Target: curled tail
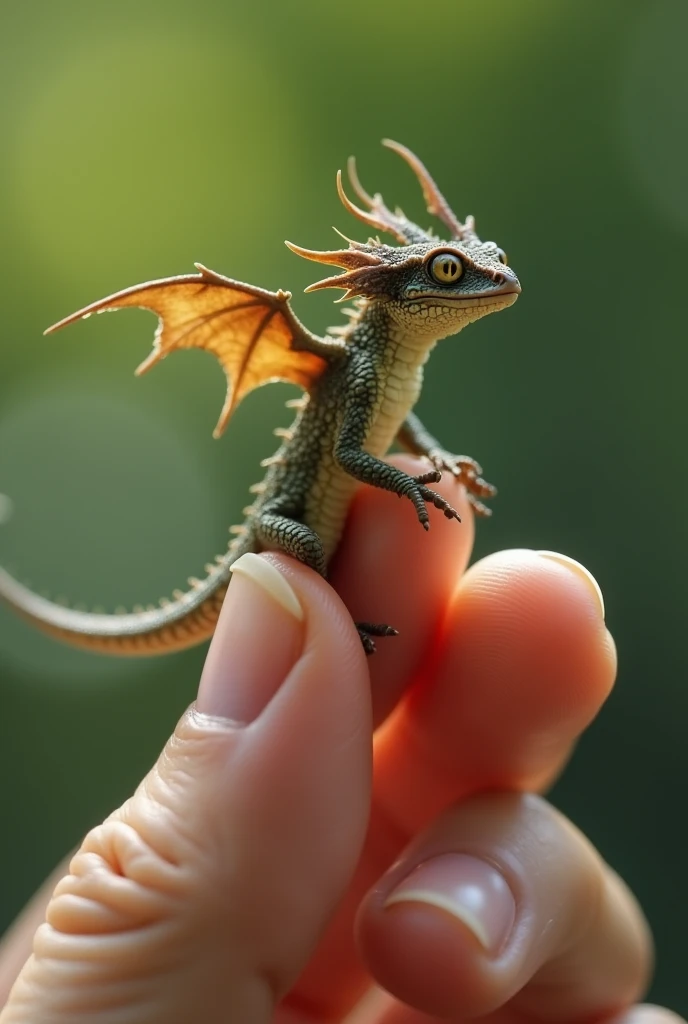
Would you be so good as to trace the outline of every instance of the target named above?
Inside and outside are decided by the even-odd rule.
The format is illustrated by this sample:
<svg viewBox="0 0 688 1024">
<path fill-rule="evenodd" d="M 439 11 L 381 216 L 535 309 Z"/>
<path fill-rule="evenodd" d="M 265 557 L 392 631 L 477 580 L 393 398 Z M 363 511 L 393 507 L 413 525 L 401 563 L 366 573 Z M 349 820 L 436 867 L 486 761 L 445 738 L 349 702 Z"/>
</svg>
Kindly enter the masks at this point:
<svg viewBox="0 0 688 1024">
<path fill-rule="evenodd" d="M 191 580 L 188 591 L 176 591 L 171 600 L 162 600 L 158 606 L 124 613 L 102 614 L 69 608 L 36 594 L 0 567 L 0 599 L 17 613 L 51 636 L 76 646 L 114 655 L 131 656 L 157 655 L 184 649 L 208 639 L 214 631 L 231 575 L 231 565 L 249 546 L 248 539 L 241 537 L 242 544 L 233 543 L 226 554 L 218 558 L 217 564 L 206 566 L 207 574 L 203 580 Z"/>
</svg>

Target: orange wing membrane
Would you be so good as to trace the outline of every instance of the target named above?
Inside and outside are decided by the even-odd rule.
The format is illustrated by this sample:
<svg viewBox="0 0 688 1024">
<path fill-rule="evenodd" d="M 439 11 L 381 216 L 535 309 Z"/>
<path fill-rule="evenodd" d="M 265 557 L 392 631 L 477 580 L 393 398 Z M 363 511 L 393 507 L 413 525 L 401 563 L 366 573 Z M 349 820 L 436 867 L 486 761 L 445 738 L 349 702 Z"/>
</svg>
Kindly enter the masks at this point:
<svg viewBox="0 0 688 1024">
<path fill-rule="evenodd" d="M 273 292 L 232 280 L 195 263 L 200 274 L 174 277 L 137 285 L 91 304 L 48 328 L 46 335 L 93 313 L 129 307 L 143 308 L 158 314 L 159 320 L 152 352 L 136 370 L 137 375 L 144 373 L 176 349 L 199 348 L 213 353 L 219 359 L 227 379 L 227 395 L 213 436 L 220 437 L 235 407 L 249 391 L 269 382 L 282 380 L 310 389 L 326 366 L 325 358 L 305 349 L 311 334 L 299 322 L 289 306 L 290 292 Z"/>
</svg>

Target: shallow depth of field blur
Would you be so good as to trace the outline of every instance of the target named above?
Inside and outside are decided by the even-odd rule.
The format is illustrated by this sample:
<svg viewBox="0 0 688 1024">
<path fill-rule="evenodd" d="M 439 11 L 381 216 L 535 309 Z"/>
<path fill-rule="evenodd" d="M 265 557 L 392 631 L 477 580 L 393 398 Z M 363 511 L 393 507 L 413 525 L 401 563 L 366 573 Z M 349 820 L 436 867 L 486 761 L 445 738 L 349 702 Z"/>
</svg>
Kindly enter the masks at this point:
<svg viewBox="0 0 688 1024">
<path fill-rule="evenodd" d="M 588 564 L 601 583 L 621 656 L 618 687 L 555 790 L 554 801 L 581 826 L 638 893 L 655 929 L 660 960 L 652 995 L 686 1014 L 685 961 L 688 668 L 687 438 L 685 256 L 688 243 L 688 80 L 685 68 L 686 0 L 535 0 L 423 5 L 411 0 L 229 4 L 209 0 L 201 8 L 174 0 L 118 0 L 117 4 L 37 1 L 3 6 L 0 18 L 0 491 L 12 499 L 12 515 L 0 530 L 0 561 L 37 588 L 91 606 L 146 604 L 177 587 L 221 549 L 274 442 L 271 429 L 288 423 L 285 385 L 262 389 L 245 401 L 221 442 L 211 438 L 225 387 L 217 363 L 199 352 L 177 354 L 139 381 L 131 373 L 149 351 L 155 320 L 143 311 L 94 318 L 47 339 L 42 329 L 87 302 L 141 280 L 191 271 L 194 259 L 240 280 L 293 290 L 295 309 L 316 332 L 339 320 L 332 294 L 301 295 L 319 271 L 286 250 L 283 238 L 317 249 L 336 245 L 330 224 L 360 239 L 367 231 L 344 212 L 335 196 L 335 172 L 354 151 L 364 184 L 428 224 L 414 180 L 399 158 L 378 146 L 383 135 L 404 142 L 421 155 L 459 215 L 476 214 L 478 233 L 503 245 L 524 287 L 518 305 L 441 344 L 432 359 L 418 412 L 449 448 L 477 456 L 500 489 L 493 520 L 479 524 L 477 555 L 510 545 L 561 550 Z M 200 648 L 158 661 L 112 661 L 58 646 L 0 609 L 0 931 L 62 855 L 127 793 L 147 768 L 193 693 L 205 652 Z"/>
</svg>

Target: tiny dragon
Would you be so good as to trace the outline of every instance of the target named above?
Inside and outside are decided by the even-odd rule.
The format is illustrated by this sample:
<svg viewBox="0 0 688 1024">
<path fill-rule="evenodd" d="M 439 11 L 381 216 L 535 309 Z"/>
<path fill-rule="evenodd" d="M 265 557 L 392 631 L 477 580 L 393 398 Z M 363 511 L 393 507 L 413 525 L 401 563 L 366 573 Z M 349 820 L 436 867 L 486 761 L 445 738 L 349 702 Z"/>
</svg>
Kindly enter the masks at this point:
<svg viewBox="0 0 688 1024">
<path fill-rule="evenodd" d="M 250 390 L 274 380 L 288 381 L 303 388 L 303 397 L 288 403 L 297 413 L 290 429 L 274 431 L 282 442 L 277 452 L 263 462 L 265 477 L 251 489 L 255 496 L 225 553 L 206 567 L 206 576 L 153 607 L 123 613 L 103 614 L 70 609 L 36 594 L 0 567 L 0 599 L 52 636 L 79 646 L 119 655 L 163 654 L 193 645 L 212 636 L 231 575 L 232 562 L 247 551 L 282 550 L 325 576 L 357 484 L 363 482 L 407 498 L 423 528 L 429 529 L 428 504 L 459 521 L 456 510 L 430 486 L 448 471 L 461 481 L 477 514 L 489 513 L 483 502 L 495 494 L 475 459 L 449 454 L 412 412 L 421 389 L 424 365 L 438 340 L 457 333 L 468 324 L 514 303 L 522 289 L 498 244 L 479 240 L 472 217 L 459 221 L 423 164 L 406 146 L 384 140 L 415 171 L 429 212 L 448 228 L 448 241 L 410 221 L 399 208 L 390 211 L 380 194 L 370 195 L 361 184 L 353 157 L 348 162 L 349 181 L 362 206 L 349 200 L 338 171 L 336 188 L 346 210 L 375 231 L 392 236 L 398 245 L 384 244 L 377 235 L 362 243 L 345 238 L 346 248 L 317 252 L 286 242 L 294 254 L 344 271 L 309 286 L 307 292 L 328 288 L 344 289 L 348 322 L 319 337 L 309 331 L 292 312 L 289 291 L 274 292 L 239 282 L 196 264 L 198 272 L 133 286 L 87 306 L 49 328 L 47 334 L 95 312 L 138 306 L 156 313 L 159 320 L 152 351 L 135 372 L 141 375 L 177 349 L 200 348 L 215 354 L 227 377 L 226 399 L 213 436 L 219 437 L 237 405 Z M 431 469 L 414 477 L 383 460 L 395 440 L 407 451 L 427 457 Z M 397 634 L 389 624 L 356 623 L 366 654 L 375 651 L 375 637 Z"/>
</svg>

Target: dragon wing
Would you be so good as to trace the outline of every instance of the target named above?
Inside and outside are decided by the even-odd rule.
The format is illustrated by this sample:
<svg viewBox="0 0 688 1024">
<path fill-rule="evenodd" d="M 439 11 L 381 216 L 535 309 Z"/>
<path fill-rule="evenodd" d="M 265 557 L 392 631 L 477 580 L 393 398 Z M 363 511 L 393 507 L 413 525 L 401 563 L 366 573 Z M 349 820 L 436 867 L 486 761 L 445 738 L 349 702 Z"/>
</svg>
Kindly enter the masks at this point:
<svg viewBox="0 0 688 1024">
<path fill-rule="evenodd" d="M 323 357 L 305 349 L 309 342 L 317 342 L 296 318 L 289 305 L 290 293 L 282 291 L 273 292 L 231 280 L 196 263 L 199 274 L 173 277 L 134 286 L 91 304 L 48 328 L 46 335 L 92 313 L 129 307 L 144 308 L 156 313 L 159 319 L 152 352 L 136 370 L 137 375 L 144 373 L 174 350 L 197 347 L 211 352 L 219 359 L 227 379 L 227 395 L 213 436 L 220 437 L 233 411 L 246 393 L 266 383 L 277 380 L 288 381 L 308 390 L 323 372 L 327 362 Z"/>
</svg>

